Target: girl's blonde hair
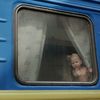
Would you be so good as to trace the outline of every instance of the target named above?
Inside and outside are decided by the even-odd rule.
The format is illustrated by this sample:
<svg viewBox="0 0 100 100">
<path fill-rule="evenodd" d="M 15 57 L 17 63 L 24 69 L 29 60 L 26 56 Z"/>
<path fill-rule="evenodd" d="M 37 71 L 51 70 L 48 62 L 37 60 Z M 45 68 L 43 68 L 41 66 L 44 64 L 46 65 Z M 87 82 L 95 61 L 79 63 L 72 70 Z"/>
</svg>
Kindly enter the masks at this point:
<svg viewBox="0 0 100 100">
<path fill-rule="evenodd" d="M 78 59 L 82 60 L 78 54 L 76 53 L 72 53 L 72 54 L 67 56 L 67 60 L 71 63 L 72 59 L 75 57 L 80 58 Z"/>
<path fill-rule="evenodd" d="M 73 53 L 71 56 L 71 58 L 77 57 L 80 58 L 80 57 L 77 53 Z"/>
</svg>

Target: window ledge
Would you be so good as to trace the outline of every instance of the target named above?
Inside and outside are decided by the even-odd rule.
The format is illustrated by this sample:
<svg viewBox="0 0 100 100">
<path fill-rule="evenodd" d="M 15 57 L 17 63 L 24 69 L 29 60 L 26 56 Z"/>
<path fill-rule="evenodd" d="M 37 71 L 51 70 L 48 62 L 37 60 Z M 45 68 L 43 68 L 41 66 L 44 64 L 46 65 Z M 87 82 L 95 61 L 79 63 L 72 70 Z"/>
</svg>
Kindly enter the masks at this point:
<svg viewBox="0 0 100 100">
<path fill-rule="evenodd" d="M 66 91 L 62 90 L 57 90 L 59 91 L 55 90 L 54 91 L 52 90 L 47 90 L 49 91 L 45 90 L 41 90 L 39 91 L 35 90 L 31 91 L 33 90 L 28 91 L 30 90 L 26 91 L 28 90 L 21 91 L 23 90 L 19 91 L 18 89 L 18 91 L 14 91 L 10 90 L 11 91 L 0 91 L 0 100 L 49 100 L 47 99 L 52 100 L 70 100 L 68 99 L 74 100 L 78 100 L 76 99 L 81 100 L 85 99 L 88 100 L 100 100 L 100 90 L 64 90 Z"/>
</svg>

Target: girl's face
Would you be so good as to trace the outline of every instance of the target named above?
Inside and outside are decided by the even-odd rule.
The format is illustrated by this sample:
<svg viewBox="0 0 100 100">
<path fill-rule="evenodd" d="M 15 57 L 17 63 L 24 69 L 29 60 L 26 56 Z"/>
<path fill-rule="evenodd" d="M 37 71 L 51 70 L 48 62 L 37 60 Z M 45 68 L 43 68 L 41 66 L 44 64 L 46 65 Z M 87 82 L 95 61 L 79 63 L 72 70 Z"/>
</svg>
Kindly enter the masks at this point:
<svg viewBox="0 0 100 100">
<path fill-rule="evenodd" d="M 76 57 L 72 57 L 71 59 L 71 63 L 73 68 L 77 68 L 81 67 L 82 62 L 80 58 L 77 56 Z"/>
</svg>

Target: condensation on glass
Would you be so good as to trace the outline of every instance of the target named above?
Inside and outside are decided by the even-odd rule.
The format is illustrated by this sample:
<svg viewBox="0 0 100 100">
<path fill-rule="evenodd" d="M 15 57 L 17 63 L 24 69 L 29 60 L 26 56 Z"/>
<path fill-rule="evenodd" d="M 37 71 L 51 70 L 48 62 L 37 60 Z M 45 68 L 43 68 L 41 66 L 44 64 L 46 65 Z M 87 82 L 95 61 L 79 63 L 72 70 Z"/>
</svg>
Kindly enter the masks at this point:
<svg viewBox="0 0 100 100">
<path fill-rule="evenodd" d="M 16 45 L 17 55 L 17 61 L 16 59 L 17 67 L 16 65 L 18 79 L 23 82 L 30 83 L 83 83 L 88 82 L 87 84 L 94 81 L 96 76 L 95 66 L 95 60 L 92 42 L 92 38 L 91 23 L 84 17 L 76 16 L 72 14 L 66 14 L 64 15 L 51 13 L 49 12 L 45 12 L 32 9 L 26 9 L 24 8 L 17 11 L 17 30 L 16 41 L 17 47 Z M 75 55 L 79 56 L 79 59 L 81 59 L 81 63 L 77 65 L 77 64 L 73 67 L 71 59 L 72 59 L 72 55 L 76 56 Z M 78 63 L 77 59 L 75 63 Z"/>
</svg>

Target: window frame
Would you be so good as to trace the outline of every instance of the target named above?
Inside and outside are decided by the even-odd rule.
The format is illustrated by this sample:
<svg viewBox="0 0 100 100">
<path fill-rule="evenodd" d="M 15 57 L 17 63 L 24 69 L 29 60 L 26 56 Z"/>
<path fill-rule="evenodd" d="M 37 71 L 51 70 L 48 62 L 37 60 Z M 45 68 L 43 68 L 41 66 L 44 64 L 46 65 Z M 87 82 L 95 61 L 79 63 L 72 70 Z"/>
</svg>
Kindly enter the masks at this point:
<svg viewBox="0 0 100 100">
<path fill-rule="evenodd" d="M 38 86 L 40 85 L 41 86 L 45 85 L 44 86 L 68 86 L 72 85 L 70 86 L 77 86 L 92 85 L 96 84 L 98 80 L 98 72 L 97 59 L 96 55 L 95 40 L 94 32 L 93 29 L 94 31 L 93 27 L 93 23 L 89 16 L 82 14 L 71 12 L 66 11 L 65 13 L 65 11 L 53 10 L 45 8 L 33 7 L 35 6 L 27 5 L 22 5 L 18 6 L 15 10 L 14 15 L 14 34 L 15 32 L 14 37 L 14 71 L 15 77 L 18 82 L 23 85 L 30 85 L 35 86 L 33 85 Z M 70 16 L 84 19 L 88 21 L 89 23 L 90 32 L 89 33 L 89 40 L 92 45 L 91 48 L 90 54 L 93 54 L 91 55 L 90 55 L 92 59 L 90 59 L 92 60 L 90 61 L 94 63 L 93 68 L 95 71 L 95 76 L 94 74 L 95 78 L 94 76 L 93 81 L 89 82 L 74 82 L 58 81 L 34 81 L 34 83 L 31 83 L 23 81 L 18 74 L 18 34 L 17 36 L 18 32 L 18 18 L 17 20 L 18 16 L 17 18 L 18 12 L 22 9 L 26 9 L 35 11 L 44 12 L 57 15 L 66 16 Z"/>
</svg>

